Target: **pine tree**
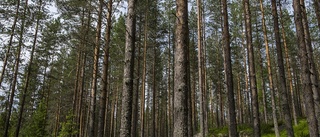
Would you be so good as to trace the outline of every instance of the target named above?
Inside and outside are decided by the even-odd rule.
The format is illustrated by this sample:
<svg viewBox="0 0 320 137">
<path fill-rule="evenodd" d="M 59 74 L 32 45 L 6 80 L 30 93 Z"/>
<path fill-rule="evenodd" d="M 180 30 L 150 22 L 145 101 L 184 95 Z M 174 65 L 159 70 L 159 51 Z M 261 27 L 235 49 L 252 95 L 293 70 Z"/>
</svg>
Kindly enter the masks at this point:
<svg viewBox="0 0 320 137">
<path fill-rule="evenodd" d="M 256 76 L 255 67 L 254 54 L 252 40 L 252 36 L 251 17 L 249 0 L 243 0 L 244 7 L 245 21 L 246 41 L 248 58 L 250 85 L 251 93 L 252 97 L 253 117 L 253 122 L 254 136 L 261 136 L 260 125 L 259 107 L 258 100 Z"/>
<path fill-rule="evenodd" d="M 136 20 L 135 15 L 136 17 L 135 8 L 135 0 L 129 0 L 128 3 L 127 11 L 126 28 L 126 35 L 125 58 L 124 63 L 125 61 L 124 70 L 124 75 L 122 97 L 122 110 L 121 121 L 120 136 L 124 137 L 128 137 L 131 136 L 131 126 L 132 110 L 133 82 L 134 61 L 135 41 L 135 31 Z"/>
<path fill-rule="evenodd" d="M 174 66 L 174 107 L 173 109 L 174 113 L 174 123 L 173 136 L 179 137 L 182 136 L 188 136 L 188 130 L 187 132 L 188 127 L 187 120 L 188 120 L 187 99 L 187 95 L 189 91 L 187 83 L 188 83 L 187 76 L 187 53 L 188 39 L 189 41 L 188 34 L 188 7 L 187 0 L 177 0 L 176 3 L 177 7 L 176 12 L 176 28 L 175 35 L 176 39 L 175 43 Z"/>
</svg>

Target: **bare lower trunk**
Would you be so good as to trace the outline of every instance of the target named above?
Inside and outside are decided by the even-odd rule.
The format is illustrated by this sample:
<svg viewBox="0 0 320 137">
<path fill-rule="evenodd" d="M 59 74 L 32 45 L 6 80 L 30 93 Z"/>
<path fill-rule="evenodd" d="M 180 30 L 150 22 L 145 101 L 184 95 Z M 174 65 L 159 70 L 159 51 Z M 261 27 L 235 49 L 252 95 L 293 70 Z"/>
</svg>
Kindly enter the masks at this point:
<svg viewBox="0 0 320 137">
<path fill-rule="evenodd" d="M 306 10 L 305 9 L 305 4 L 304 0 L 300 0 L 302 15 L 302 23 L 303 23 L 305 39 L 306 47 L 308 58 L 310 73 L 311 76 L 310 77 L 312 84 L 313 97 L 314 99 L 315 112 L 318 122 L 319 122 L 320 114 L 320 104 L 319 85 L 319 77 L 317 69 L 316 71 L 316 66 L 314 62 L 313 51 L 310 34 Z M 317 124 L 319 125 L 320 124 L 320 123 Z"/>
<path fill-rule="evenodd" d="M 295 101 L 294 95 L 295 97 L 293 89 L 292 74 L 290 64 L 289 55 L 287 46 L 286 37 L 286 33 L 284 29 L 283 19 L 282 12 L 282 7 L 280 4 L 279 8 L 280 16 L 281 29 L 283 41 L 285 53 L 285 57 L 286 65 L 287 69 L 288 77 L 290 92 L 291 102 L 290 102 L 292 106 L 291 109 L 292 107 L 292 113 L 293 111 L 292 116 L 293 114 L 294 124 L 296 125 L 298 124 L 296 110 L 296 105 L 294 99 Z"/>
<path fill-rule="evenodd" d="M 121 121 L 120 136 L 123 137 L 130 137 L 131 135 L 132 105 L 133 99 L 132 101 L 133 91 L 133 82 L 134 62 L 135 41 L 135 0 L 129 0 L 128 3 L 128 12 L 126 23 L 126 39 L 125 54 L 125 58 L 124 63 L 125 61 L 124 70 L 124 75 L 122 97 L 122 108 Z"/>
<path fill-rule="evenodd" d="M 104 55 L 103 66 L 102 83 L 103 81 L 102 88 L 100 98 L 100 108 L 99 115 L 98 120 L 99 118 L 98 127 L 98 137 L 103 137 L 104 135 L 105 137 L 104 132 L 105 127 L 104 126 L 107 119 L 105 119 L 106 107 L 108 102 L 107 98 L 108 94 L 107 86 L 108 88 L 108 78 L 109 54 L 110 35 L 111 31 L 111 27 L 112 7 L 112 0 L 109 0 L 108 5 L 107 24 L 105 38 L 105 45 L 103 49 Z"/>
<path fill-rule="evenodd" d="M 90 111 L 89 116 L 90 114 L 89 125 L 89 137 L 93 137 L 97 136 L 95 135 L 96 127 L 95 129 L 96 113 L 96 100 L 97 88 L 98 68 L 99 56 L 101 32 L 102 18 L 103 3 L 102 0 L 100 0 L 99 6 L 98 17 L 96 37 L 95 41 L 94 58 L 93 74 L 92 78 L 91 97 Z"/>
<path fill-rule="evenodd" d="M 301 78 L 303 86 L 302 89 L 304 89 L 304 100 L 306 108 L 307 119 L 308 123 L 309 131 L 310 136 L 315 137 L 319 135 L 318 125 L 315 112 L 314 106 L 314 102 L 312 90 L 312 83 L 310 77 L 311 75 L 309 70 L 310 70 L 308 63 L 308 54 L 305 41 L 304 28 L 303 28 L 301 4 L 299 0 L 293 0 L 294 16 L 295 20 L 296 30 L 299 48 L 301 69 Z"/>
<path fill-rule="evenodd" d="M 277 56 L 277 60 L 279 72 L 279 79 L 280 83 L 279 88 L 279 93 L 281 97 L 281 106 L 284 113 L 285 123 L 286 128 L 288 135 L 288 136 L 293 137 L 294 135 L 292 123 L 292 118 L 291 113 L 287 113 L 291 111 L 290 110 L 288 102 L 287 90 L 286 83 L 286 79 L 285 75 L 283 59 L 281 42 L 280 37 L 279 27 L 278 20 L 278 15 L 277 11 L 276 0 L 271 0 L 272 4 L 272 12 L 274 23 L 274 28 L 276 44 Z"/>
<path fill-rule="evenodd" d="M 187 83 L 188 83 L 187 75 L 187 59 L 186 61 L 187 56 L 187 52 L 188 40 L 189 40 L 188 35 L 188 7 L 187 0 L 177 0 L 176 3 L 177 7 L 176 12 L 176 30 L 175 34 L 176 38 L 175 46 L 175 50 L 174 75 L 174 129 L 173 136 L 176 137 L 184 137 L 188 136 L 188 125 L 187 121 L 188 119 L 187 102 L 187 95 L 189 91 Z"/>
<path fill-rule="evenodd" d="M 227 0 L 222 0 L 222 5 L 223 5 L 222 9 L 223 23 L 223 35 L 224 55 L 224 66 L 225 74 L 226 88 L 228 96 L 229 118 L 229 124 L 228 122 L 229 128 L 229 136 L 232 137 L 237 137 L 237 125 L 236 118 L 235 105 L 233 87 L 233 78 L 231 62 L 231 56 L 230 39 L 228 21 L 228 15 Z"/>
<path fill-rule="evenodd" d="M 246 28 L 245 26 L 246 34 L 246 38 L 248 55 L 249 69 L 250 86 L 251 92 L 253 118 L 253 122 L 254 136 L 261 136 L 260 126 L 260 122 L 258 98 L 257 90 L 256 77 L 255 67 L 254 54 L 253 46 L 252 41 L 252 36 L 251 21 L 251 17 L 249 0 L 244 0 L 243 2 L 245 10 L 245 22 Z"/>
</svg>

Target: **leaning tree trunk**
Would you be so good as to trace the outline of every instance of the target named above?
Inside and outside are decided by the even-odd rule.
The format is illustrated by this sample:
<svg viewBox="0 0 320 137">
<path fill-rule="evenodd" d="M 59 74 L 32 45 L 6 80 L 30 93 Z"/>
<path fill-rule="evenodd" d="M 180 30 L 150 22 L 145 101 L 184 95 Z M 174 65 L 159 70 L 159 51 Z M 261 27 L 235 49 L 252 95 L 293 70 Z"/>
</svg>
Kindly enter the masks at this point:
<svg viewBox="0 0 320 137">
<path fill-rule="evenodd" d="M 19 68 L 21 55 L 21 50 L 23 43 L 23 37 L 25 24 L 27 8 L 28 6 L 28 0 L 26 0 L 23 12 L 22 21 L 20 30 L 18 46 L 15 63 L 14 70 L 14 75 L 11 87 L 11 91 L 9 100 L 9 104 L 6 118 L 5 125 L 5 130 L 4 137 L 5 137 L 9 136 L 9 132 L 10 122 L 12 110 L 14 99 L 15 94 L 16 86 L 18 79 Z M 21 125 L 16 125 L 19 126 Z"/>
<path fill-rule="evenodd" d="M 260 126 L 260 122 L 258 98 L 257 90 L 256 77 L 255 67 L 254 54 L 253 46 L 252 41 L 251 17 L 249 0 L 243 0 L 245 15 L 245 25 L 247 48 L 248 55 L 249 69 L 250 86 L 251 90 L 252 106 L 253 118 L 253 122 L 254 136 L 259 137 L 257 136 L 261 136 Z"/>
<path fill-rule="evenodd" d="M 18 0 L 17 3 L 15 15 L 12 27 L 11 28 L 11 34 L 9 39 L 9 43 L 7 47 L 6 54 L 5 52 L 5 57 L 3 61 L 2 72 L 1 70 L 0 81 L 0 89 L 2 84 L 2 83 L 5 73 L 6 67 L 8 62 L 8 58 L 12 45 L 13 39 L 15 32 L 17 21 L 19 17 L 19 10 L 20 4 L 20 0 Z"/>
<path fill-rule="evenodd" d="M 189 39 L 188 36 L 188 7 L 187 0 L 176 0 L 177 9 L 176 10 L 176 30 L 175 34 L 176 38 L 175 46 L 174 69 L 174 131 L 173 136 L 176 137 L 184 137 L 188 136 L 188 124 L 187 119 L 188 121 L 187 100 L 187 95 L 189 91 L 188 88 L 187 81 L 187 56 L 186 52 L 188 44 Z"/>
<path fill-rule="evenodd" d="M 123 137 L 130 137 L 131 135 L 131 128 L 132 110 L 132 106 L 133 98 L 132 100 L 133 94 L 133 82 L 134 62 L 135 41 L 135 0 L 129 0 L 128 3 L 128 9 L 126 23 L 126 38 L 125 51 L 124 78 L 123 82 L 122 101 L 122 108 L 121 121 L 120 136 Z"/>
<path fill-rule="evenodd" d="M 306 112 L 310 136 L 314 137 L 319 136 L 318 124 L 317 121 L 314 106 L 314 102 L 312 90 L 312 85 L 310 77 L 311 75 L 309 69 L 308 55 L 305 40 L 304 30 L 302 21 L 302 17 L 301 13 L 302 13 L 300 0 L 293 0 L 294 15 L 296 28 L 298 47 L 299 45 L 299 50 L 301 69 L 301 74 L 302 88 L 304 91 L 304 95 L 303 95 L 306 108 Z"/>
<path fill-rule="evenodd" d="M 27 73 L 25 79 L 24 87 L 23 90 L 21 104 L 20 108 L 19 113 L 18 123 L 16 127 L 15 137 L 18 137 L 19 135 L 21 124 L 23 117 L 24 108 L 25 104 L 25 100 L 27 96 L 28 86 L 29 88 L 30 76 L 32 71 L 33 59 L 36 46 L 38 34 L 39 22 L 40 22 L 42 5 L 42 0 L 39 1 L 39 6 L 37 18 L 35 32 L 34 36 L 33 43 L 30 55 L 29 59 L 30 58 L 28 66 Z"/>
</svg>

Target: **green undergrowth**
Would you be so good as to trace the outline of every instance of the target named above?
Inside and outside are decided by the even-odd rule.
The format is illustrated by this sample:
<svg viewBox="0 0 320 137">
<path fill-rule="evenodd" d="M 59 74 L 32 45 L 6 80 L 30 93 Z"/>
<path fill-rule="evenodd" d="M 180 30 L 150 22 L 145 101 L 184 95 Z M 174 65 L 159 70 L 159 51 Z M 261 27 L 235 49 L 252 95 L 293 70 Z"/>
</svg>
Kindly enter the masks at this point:
<svg viewBox="0 0 320 137">
<path fill-rule="evenodd" d="M 300 137 L 307 137 L 309 136 L 308 125 L 306 119 L 299 119 L 298 124 L 299 125 L 294 126 L 294 132 L 295 136 Z M 213 128 L 209 129 L 209 136 L 220 137 L 224 137 L 228 136 L 228 128 L 226 125 L 225 127 L 215 128 Z M 274 127 L 272 123 L 270 124 L 261 124 L 261 131 L 262 137 L 275 137 L 274 131 Z M 243 125 L 238 125 L 238 130 L 240 137 L 246 136 L 249 137 L 254 135 L 252 135 L 253 131 L 252 126 L 248 124 L 241 124 Z M 279 124 L 280 136 L 282 137 L 286 137 L 287 135 L 287 133 L 285 129 L 284 124 L 281 120 L 278 124 Z"/>
</svg>

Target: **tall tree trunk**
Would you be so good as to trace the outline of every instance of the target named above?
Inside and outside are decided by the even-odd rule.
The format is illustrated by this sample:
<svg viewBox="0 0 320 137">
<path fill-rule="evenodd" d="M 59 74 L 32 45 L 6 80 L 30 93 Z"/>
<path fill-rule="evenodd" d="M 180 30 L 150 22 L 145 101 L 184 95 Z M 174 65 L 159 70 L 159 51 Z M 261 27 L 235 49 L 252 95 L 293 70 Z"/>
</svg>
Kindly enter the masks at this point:
<svg viewBox="0 0 320 137">
<path fill-rule="evenodd" d="M 73 98 L 73 109 L 72 109 L 74 117 L 73 121 L 74 121 L 77 126 L 76 130 L 77 129 L 79 129 L 79 115 L 80 117 L 79 108 L 80 108 L 78 103 L 80 98 L 79 99 L 80 89 L 79 91 L 80 86 L 78 86 L 82 83 L 80 83 L 81 77 L 80 79 L 81 69 L 83 64 L 81 64 L 82 62 L 83 53 L 84 41 L 86 35 L 84 34 L 81 35 L 80 43 L 81 44 L 77 45 L 77 58 L 76 75 L 75 84 Z M 81 18 L 81 23 L 80 32 L 85 31 L 86 26 L 85 25 L 85 9 L 82 9 Z M 75 136 L 78 137 L 80 132 L 77 132 Z"/>
<path fill-rule="evenodd" d="M 247 47 L 248 54 L 249 70 L 250 85 L 251 93 L 253 116 L 253 122 L 254 136 L 261 136 L 260 129 L 260 122 L 258 98 L 257 90 L 256 77 L 255 67 L 254 54 L 253 46 L 252 41 L 251 17 L 249 0 L 243 0 L 244 7 L 245 13 L 245 22 L 246 28 L 245 26 Z"/>
<path fill-rule="evenodd" d="M 237 101 L 238 107 L 237 105 L 238 109 L 238 115 L 237 120 L 238 118 L 238 123 L 242 124 L 243 122 L 243 107 L 242 107 L 243 105 L 242 100 L 243 102 L 242 95 L 240 81 L 240 77 L 238 74 L 237 79 L 237 99 L 238 103 Z"/>
<path fill-rule="evenodd" d="M 176 3 L 177 7 L 176 12 L 176 30 L 175 34 L 176 38 L 175 46 L 175 50 L 174 75 L 174 131 L 173 136 L 176 137 L 188 136 L 187 119 L 188 121 L 187 100 L 187 95 L 189 91 L 187 83 L 188 83 L 187 75 L 187 59 L 186 61 L 187 56 L 187 52 L 188 40 L 189 40 L 188 35 L 188 5 L 187 0 L 177 0 Z"/>
<path fill-rule="evenodd" d="M 267 107 L 267 101 L 266 88 L 264 73 L 263 61 L 263 57 L 262 53 L 263 55 L 262 46 L 263 46 L 260 42 L 259 40 L 259 61 L 260 73 L 261 77 L 262 91 L 261 89 L 262 93 L 263 111 L 263 118 L 265 123 L 268 123 L 268 119 L 267 112 L 268 114 L 267 110 L 268 112 Z"/>
<path fill-rule="evenodd" d="M 245 106 L 243 107 L 244 111 L 244 114 L 247 116 L 242 118 L 244 118 L 244 122 L 247 123 L 251 123 L 252 119 L 251 119 L 250 115 L 252 115 L 251 110 L 252 109 L 250 109 L 252 105 L 251 106 L 251 102 L 253 101 L 249 100 L 250 91 L 249 90 L 249 84 L 248 71 L 247 73 L 248 68 L 247 61 L 248 61 L 248 57 L 246 51 L 245 41 L 244 37 L 245 34 L 242 30 L 241 42 L 242 40 L 242 50 L 243 54 L 242 52 L 244 67 L 244 73 L 245 85 L 244 102 L 247 102 L 242 105 L 247 105 L 245 108 Z M 243 27 L 243 24 L 240 25 Z M 242 29 L 243 31 L 243 28 Z"/>
<path fill-rule="evenodd" d="M 25 27 L 26 14 L 28 6 L 28 0 L 26 0 L 25 3 L 24 9 L 23 11 L 23 15 L 21 21 L 21 28 L 19 36 L 19 40 L 17 50 L 15 64 L 14 69 L 14 73 L 11 90 L 9 103 L 8 110 L 5 123 L 5 130 L 4 137 L 10 136 L 9 135 L 10 120 L 11 118 L 12 108 L 13 106 L 15 93 L 17 81 L 18 81 L 19 65 L 20 65 L 21 51 L 23 44 L 24 27 Z M 19 126 L 21 125 L 16 125 Z"/>
<path fill-rule="evenodd" d="M 219 114 L 220 112 L 219 116 L 219 120 L 218 120 L 220 124 L 220 127 L 224 126 L 224 121 L 223 117 L 224 113 L 223 115 L 224 111 L 223 106 L 223 96 L 222 98 L 223 93 L 221 92 L 223 92 L 221 86 L 222 88 L 221 83 L 219 80 L 218 84 L 218 88 L 219 96 L 218 94 L 219 98 Z M 218 126 L 219 128 L 219 123 Z"/>
<path fill-rule="evenodd" d="M 0 87 L 1 89 L 3 79 L 5 74 L 6 67 L 8 62 L 8 58 L 10 51 L 12 47 L 13 39 L 15 32 L 17 21 L 19 17 L 19 16 L 20 0 L 17 0 L 17 4 L 16 8 L 15 15 L 12 27 L 11 28 L 11 33 L 9 41 L 5 55 L 5 57 L 3 61 L 3 65 L 0 77 Z"/>
<path fill-rule="evenodd" d="M 222 6 L 223 26 L 223 36 L 224 56 L 224 66 L 225 74 L 226 88 L 228 96 L 229 118 L 229 136 L 232 137 L 236 137 L 238 136 L 237 129 L 236 115 L 235 108 L 234 91 L 233 90 L 233 78 L 231 62 L 231 57 L 230 38 L 228 22 L 228 15 L 227 0 L 222 0 Z"/>
<path fill-rule="evenodd" d="M 139 96 L 140 82 L 140 78 L 141 60 L 141 50 L 142 44 L 139 43 L 137 51 L 138 51 L 137 62 L 137 72 L 136 85 L 136 89 L 134 93 L 133 92 L 132 115 L 132 124 L 133 126 L 131 128 L 131 137 L 135 137 L 139 135 L 137 134 L 138 124 L 138 106 Z M 141 25 L 139 25 L 139 34 L 138 41 L 141 41 Z M 141 23 L 141 18 L 140 21 Z"/>
<path fill-rule="evenodd" d="M 84 92 L 85 80 L 84 82 L 85 76 L 85 71 L 86 57 L 86 53 L 83 53 L 81 60 L 82 61 L 82 65 L 80 74 L 79 89 L 79 96 L 78 105 L 79 103 L 78 108 L 78 113 L 79 129 L 79 137 L 85 136 L 84 135 L 85 128 L 84 124 L 85 108 L 83 108 L 83 103 L 84 105 L 83 100 Z"/>
<path fill-rule="evenodd" d="M 132 104 L 133 100 L 132 101 L 133 91 L 133 82 L 134 62 L 135 41 L 135 15 L 135 0 L 129 0 L 128 3 L 128 9 L 126 23 L 126 40 L 125 51 L 124 78 L 123 82 L 122 101 L 122 110 L 121 121 L 120 136 L 123 137 L 130 137 L 131 133 Z"/>
<path fill-rule="evenodd" d="M 142 84 L 141 96 L 140 115 L 140 132 L 140 136 L 143 137 L 145 136 L 145 132 L 144 134 L 145 128 L 145 118 L 144 120 L 145 114 L 144 115 L 145 107 L 145 97 L 146 75 L 146 59 L 147 53 L 148 31 L 148 10 L 146 10 L 145 13 L 144 31 L 144 40 L 143 57 L 143 67 Z M 146 4 L 147 6 L 148 4 L 148 0 L 147 0 Z"/>
<path fill-rule="evenodd" d="M 172 105 L 171 98 L 172 98 L 171 95 L 171 24 L 169 21 L 168 32 L 168 61 L 167 65 L 168 73 L 167 79 L 168 79 L 167 83 L 168 89 L 167 88 L 168 96 L 168 127 L 167 125 L 168 129 L 168 137 L 172 137 L 172 129 L 173 129 L 171 125 L 173 119 L 172 118 L 172 110 L 171 103 Z M 170 17 L 169 20 L 170 22 Z"/>
<path fill-rule="evenodd" d="M 115 112 L 118 100 L 118 90 L 117 90 L 113 92 L 112 103 L 111 102 L 112 106 L 111 112 L 110 127 L 110 132 L 109 137 L 113 137 L 115 133 L 114 130 L 115 132 L 115 127 L 116 127 L 114 123 L 117 123 L 113 121 L 115 121 Z"/>
<path fill-rule="evenodd" d="M 314 101 L 315 112 L 318 122 L 319 122 L 320 114 L 320 104 L 319 85 L 319 77 L 317 69 L 316 71 L 316 66 L 314 62 L 313 51 L 309 29 L 309 28 L 305 4 L 304 0 L 300 0 L 302 15 L 302 21 L 304 29 L 304 33 L 307 52 L 310 70 L 310 78 L 311 78 Z M 317 124 L 319 125 L 320 124 L 320 123 Z"/>
<path fill-rule="evenodd" d="M 87 135 L 86 132 L 87 128 L 86 127 L 87 124 L 85 119 L 86 117 L 86 108 L 83 108 L 86 104 L 84 97 L 86 95 L 85 90 L 85 88 L 87 85 L 85 81 L 85 73 L 86 75 L 85 69 L 86 71 L 87 56 L 88 54 L 85 46 L 88 39 L 88 36 L 87 36 L 89 33 L 91 21 L 91 10 L 88 10 L 87 18 L 86 22 L 87 22 L 84 27 L 85 33 L 82 40 L 82 47 L 81 67 L 80 73 L 79 88 L 78 112 L 79 118 L 78 116 L 79 126 L 79 136 L 81 137 Z M 91 8 L 91 0 L 89 2 L 89 8 Z"/>
<path fill-rule="evenodd" d="M 285 75 L 283 59 L 281 42 L 279 29 L 278 16 L 276 2 L 276 0 L 271 0 L 272 6 L 272 14 L 273 16 L 275 37 L 276 43 L 277 59 L 279 75 L 279 93 L 281 97 L 281 106 L 284 113 L 285 125 L 287 132 L 288 136 L 293 137 L 294 135 L 292 123 L 292 118 L 291 113 L 287 113 L 290 112 L 291 112 L 289 107 L 288 100 L 287 90 L 286 83 L 286 79 Z"/>
<path fill-rule="evenodd" d="M 99 56 L 101 32 L 102 19 L 103 5 L 103 1 L 101 0 L 99 0 L 98 20 L 97 24 L 96 37 L 95 41 L 94 58 L 93 74 L 92 78 L 91 97 L 90 111 L 89 116 L 90 114 L 89 123 L 89 137 L 93 137 L 96 136 L 95 133 L 95 124 L 96 116 L 95 118 L 96 108 L 96 98 L 97 88 L 98 68 Z"/>
<path fill-rule="evenodd" d="M 112 7 L 113 1 L 111 0 L 109 0 L 107 8 L 108 9 L 107 18 L 107 24 L 105 38 L 105 45 L 103 49 L 104 53 L 103 67 L 102 82 L 102 88 L 100 98 L 100 106 L 98 128 L 98 137 L 102 137 L 105 136 L 104 133 L 103 135 L 105 127 L 104 126 L 107 119 L 103 119 L 105 118 L 106 109 L 108 101 L 107 99 L 108 93 L 108 89 L 107 91 L 108 85 L 108 78 L 109 54 L 110 35 L 111 31 L 112 21 L 111 23 L 112 13 Z"/>
<path fill-rule="evenodd" d="M 283 17 L 282 12 L 282 6 L 281 4 L 279 5 L 280 19 L 281 29 L 283 42 L 285 53 L 286 68 L 287 68 L 288 77 L 290 92 L 291 102 L 290 102 L 292 106 L 292 113 L 294 121 L 295 126 L 296 125 L 298 124 L 297 117 L 296 107 L 295 100 L 295 96 L 293 88 L 292 75 L 290 63 L 289 54 L 286 39 L 286 31 L 284 29 Z"/>
<path fill-rule="evenodd" d="M 195 45 L 192 45 L 192 49 L 191 58 L 192 63 L 191 68 L 192 66 L 192 73 L 191 71 L 192 77 L 192 88 L 190 89 L 191 93 L 191 103 L 192 107 L 191 105 L 192 116 L 193 118 L 192 117 L 193 134 L 197 133 L 197 126 L 198 128 L 197 119 L 197 110 L 196 103 L 197 105 L 196 96 L 196 66 L 197 68 L 196 63 L 196 55 L 194 51 L 195 51 Z M 193 41 L 192 43 L 194 43 Z"/>
<path fill-rule="evenodd" d="M 22 99 L 20 103 L 21 103 L 20 107 L 19 114 L 18 122 L 16 128 L 15 137 L 18 137 L 19 135 L 21 124 L 23 117 L 24 108 L 25 104 L 25 100 L 27 96 L 28 86 L 29 88 L 30 76 L 32 71 L 33 59 L 36 46 L 38 34 L 39 23 L 41 18 L 42 0 L 40 0 L 38 7 L 39 5 L 38 11 L 36 25 L 34 37 L 31 51 L 30 55 L 29 59 L 30 58 L 27 70 L 27 75 L 26 73 L 25 81 L 22 94 Z"/>
<path fill-rule="evenodd" d="M 303 26 L 302 17 L 301 13 L 302 13 L 300 0 L 293 0 L 293 4 L 294 14 L 296 29 L 297 37 L 299 48 L 300 61 L 301 67 L 301 80 L 303 85 L 302 89 L 304 90 L 304 100 L 306 108 L 306 112 L 310 136 L 315 137 L 319 135 L 318 125 L 314 107 L 314 102 L 312 90 L 312 83 L 310 78 L 311 74 L 310 73 L 310 69 L 308 65 L 308 54 L 305 41 L 304 29 Z"/>
<path fill-rule="evenodd" d="M 203 16 L 205 12 L 203 9 L 204 7 L 202 3 L 203 2 L 200 2 L 201 6 L 201 18 L 200 22 L 201 30 L 201 37 L 202 57 L 202 65 L 201 65 L 203 70 L 202 71 L 202 87 L 203 85 L 202 91 L 203 103 L 202 105 L 203 109 L 203 113 L 204 129 L 205 133 L 204 133 L 207 137 L 208 133 L 208 113 L 207 108 L 208 110 L 208 106 L 207 85 L 207 73 L 206 60 L 207 54 L 206 56 L 207 51 L 206 53 L 205 33 L 205 23 L 202 22 L 205 20 L 205 17 Z"/>
<path fill-rule="evenodd" d="M 193 137 L 193 133 L 192 120 L 193 116 L 192 118 L 192 108 L 191 93 L 192 95 L 191 89 L 190 72 L 191 72 L 190 67 L 190 46 L 191 46 L 188 40 L 187 50 L 186 48 L 187 60 L 187 83 L 189 91 L 187 94 L 187 102 L 188 118 L 188 137 Z"/>
<path fill-rule="evenodd" d="M 198 43 L 197 41 L 198 47 L 198 71 L 199 79 L 198 83 L 199 93 L 200 111 L 200 132 L 201 136 L 205 137 L 207 132 L 206 133 L 205 123 L 208 121 L 205 121 L 205 116 L 207 116 L 203 113 L 206 113 L 204 108 L 206 103 L 204 97 L 205 99 L 204 81 L 205 83 L 203 76 L 204 78 L 203 65 L 203 48 L 202 35 L 203 37 L 202 26 L 202 4 L 201 0 L 197 0 L 197 23 Z"/>
</svg>

